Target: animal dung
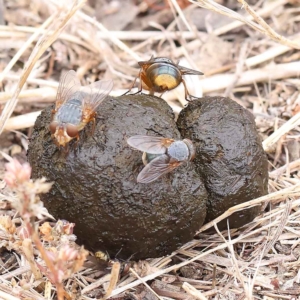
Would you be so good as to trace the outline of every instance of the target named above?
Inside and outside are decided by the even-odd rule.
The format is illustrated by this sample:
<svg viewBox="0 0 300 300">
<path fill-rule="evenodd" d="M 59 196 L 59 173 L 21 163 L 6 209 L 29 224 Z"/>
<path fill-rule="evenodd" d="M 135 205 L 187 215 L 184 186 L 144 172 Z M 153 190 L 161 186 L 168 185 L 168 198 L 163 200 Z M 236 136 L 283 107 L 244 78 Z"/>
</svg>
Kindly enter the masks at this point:
<svg viewBox="0 0 300 300">
<path fill-rule="evenodd" d="M 107 251 L 112 258 L 117 254 L 117 258 L 136 260 L 167 255 L 192 239 L 194 234 L 201 226 L 205 219 L 206 211 L 207 194 L 204 184 L 191 163 L 185 163 L 156 181 L 146 184 L 136 182 L 137 176 L 144 167 L 141 152 L 130 147 L 127 143 L 128 138 L 139 134 L 169 137 L 176 140 L 181 139 L 172 111 L 165 101 L 157 97 L 145 95 L 130 95 L 113 98 L 108 97 L 97 110 L 95 133 L 91 135 L 91 124 L 87 125 L 80 133 L 78 145 L 71 140 L 68 153 L 63 152 L 53 143 L 48 127 L 51 117 L 51 107 L 46 108 L 38 118 L 35 124 L 28 152 L 28 159 L 32 167 L 33 178 L 45 177 L 54 183 L 50 192 L 41 196 L 45 206 L 56 219 L 65 219 L 76 224 L 74 232 L 78 239 L 78 243 L 93 251 Z"/>
<path fill-rule="evenodd" d="M 191 139 L 195 145 L 196 151 L 194 162 L 197 172 L 205 182 L 205 186 L 208 192 L 207 213 L 205 223 L 209 222 L 217 217 L 233 206 L 256 198 L 264 195 L 268 193 L 268 164 L 266 155 L 263 149 L 261 139 L 256 129 L 254 117 L 249 111 L 229 98 L 219 97 L 204 97 L 189 103 L 189 105 L 182 110 L 178 118 L 177 125 L 182 137 Z M 236 212 L 228 218 L 230 228 L 236 228 L 246 224 L 254 219 L 260 211 L 260 205 L 255 207 Z M 227 218 L 217 224 L 220 230 L 227 229 Z"/>
<path fill-rule="evenodd" d="M 48 126 L 51 119 L 52 107 L 46 108 L 38 118 L 35 124 L 28 152 L 28 159 L 32 167 L 33 178 L 45 177 L 54 183 L 49 193 L 40 195 L 44 205 L 55 218 L 67 220 L 76 224 L 74 231 L 78 238 L 78 243 L 84 245 L 88 250 L 107 252 L 113 258 L 138 260 L 163 256 L 169 254 L 191 239 L 204 222 L 209 222 L 223 213 L 230 207 L 266 194 L 268 181 L 267 162 L 252 114 L 229 98 L 217 97 L 206 97 L 192 101 L 181 111 L 176 125 L 172 111 L 165 101 L 157 97 L 142 94 L 107 98 L 97 110 L 95 130 L 91 135 L 91 124 L 87 124 L 80 134 L 78 145 L 74 140 L 69 143 L 69 152 L 62 151 L 53 143 Z M 173 159 L 183 155 L 182 163 L 161 175 L 158 180 L 146 183 L 137 183 L 138 176 L 156 157 L 171 154 Z M 239 227 L 252 220 L 261 211 L 259 206 L 237 212 L 229 217 L 229 228 Z M 157 151 L 153 154 L 139 142 L 160 141 L 163 137 L 163 143 L 152 145 L 155 149 L 161 146 L 161 151 Z M 181 152 L 177 153 L 170 148 L 174 141 L 179 141 Z M 220 229 L 227 229 L 227 219 L 217 224 Z"/>
</svg>

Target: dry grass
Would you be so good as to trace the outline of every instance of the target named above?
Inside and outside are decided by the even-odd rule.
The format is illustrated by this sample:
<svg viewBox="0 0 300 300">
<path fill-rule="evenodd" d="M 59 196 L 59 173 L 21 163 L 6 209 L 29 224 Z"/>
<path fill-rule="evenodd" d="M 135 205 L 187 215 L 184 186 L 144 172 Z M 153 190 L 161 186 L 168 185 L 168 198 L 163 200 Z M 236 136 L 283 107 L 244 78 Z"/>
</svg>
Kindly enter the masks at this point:
<svg viewBox="0 0 300 300">
<path fill-rule="evenodd" d="M 188 78 L 187 83 L 191 94 L 198 96 L 207 95 L 227 95 L 251 111 L 256 118 L 257 127 L 264 140 L 263 145 L 269 157 L 269 194 L 231 208 L 215 220 L 200 228 L 194 239 L 167 257 L 138 262 L 131 266 L 126 274 L 119 277 L 120 263 L 115 263 L 108 274 L 86 265 L 63 281 L 61 286 L 59 280 L 53 286 L 42 271 L 35 266 L 42 262 L 38 236 L 34 240 L 34 246 L 19 236 L 28 237 L 23 225 L 26 219 L 20 217 L 6 200 L 15 200 L 8 192 L 4 181 L 0 181 L 0 188 L 4 190 L 0 195 L 0 268 L 0 299 L 52 299 L 56 297 L 71 299 L 93 299 L 97 298 L 136 299 L 296 299 L 300 293 L 300 276 L 299 267 L 300 247 L 299 243 L 300 229 L 300 70 L 300 35 L 299 2 L 290 0 L 260 1 L 252 6 L 241 0 L 236 3 L 230 2 L 233 7 L 224 7 L 223 1 L 190 1 L 193 5 L 188 6 L 188 1 L 155 1 L 166 6 L 164 10 L 159 10 L 149 1 L 136 1 L 133 5 L 129 0 L 129 10 L 124 13 L 116 0 L 114 5 L 107 1 L 100 8 L 84 5 L 85 1 L 7 0 L 0 4 L 0 14 L 4 11 L 3 19 L 8 23 L 0 26 L 1 51 L 0 72 L 1 92 L 0 143 L 3 157 L 12 156 L 24 161 L 29 138 L 36 118 L 42 109 L 54 101 L 60 73 L 64 69 L 75 69 L 81 79 L 91 82 L 100 78 L 113 78 L 115 82 L 114 96 L 125 92 L 138 72 L 136 62 L 153 56 L 166 56 L 180 60 L 183 65 L 201 70 L 207 75 L 203 78 Z M 259 204 L 269 208 L 250 223 L 241 228 L 209 235 L 203 232 L 231 214 L 236 211 Z M 178 115 L 185 103 L 182 87 L 165 94 L 164 98 Z M 51 226 L 44 222 L 41 233 L 44 237 L 50 239 L 49 232 Z M 59 245 L 61 236 L 57 223 L 54 231 L 60 236 L 53 244 L 54 249 Z M 0 179 L 4 174 L 4 157 L 0 162 Z M 5 249 L 12 250 L 12 254 L 7 256 Z M 72 240 L 71 230 L 67 235 Z M 120 20 L 129 22 L 122 25 Z"/>
</svg>

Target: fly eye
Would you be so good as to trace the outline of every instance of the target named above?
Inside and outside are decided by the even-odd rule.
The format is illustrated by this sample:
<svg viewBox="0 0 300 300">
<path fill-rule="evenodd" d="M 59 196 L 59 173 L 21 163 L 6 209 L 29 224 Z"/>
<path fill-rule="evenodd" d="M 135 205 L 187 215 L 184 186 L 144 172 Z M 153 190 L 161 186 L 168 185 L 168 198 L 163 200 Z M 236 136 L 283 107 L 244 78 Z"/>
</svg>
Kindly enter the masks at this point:
<svg viewBox="0 0 300 300">
<path fill-rule="evenodd" d="M 73 138 L 77 136 L 78 134 L 78 130 L 76 126 L 69 124 L 66 127 L 66 131 L 69 137 Z"/>
<path fill-rule="evenodd" d="M 57 131 L 56 130 L 58 123 L 56 122 L 51 122 L 49 126 L 49 129 L 52 135 L 53 134 Z"/>
</svg>

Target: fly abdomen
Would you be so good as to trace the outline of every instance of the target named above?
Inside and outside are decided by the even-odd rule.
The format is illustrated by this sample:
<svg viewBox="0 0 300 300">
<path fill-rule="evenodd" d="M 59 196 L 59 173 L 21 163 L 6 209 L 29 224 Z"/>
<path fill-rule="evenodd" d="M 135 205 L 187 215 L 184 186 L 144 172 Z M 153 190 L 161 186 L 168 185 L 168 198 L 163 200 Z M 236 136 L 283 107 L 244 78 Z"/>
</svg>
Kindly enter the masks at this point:
<svg viewBox="0 0 300 300">
<path fill-rule="evenodd" d="M 169 156 L 179 161 L 188 161 L 189 159 L 189 150 L 186 144 L 182 141 L 175 141 L 169 146 L 167 152 Z"/>
<path fill-rule="evenodd" d="M 151 162 L 151 161 L 157 157 L 163 155 L 161 154 L 152 154 L 144 152 L 142 156 L 142 160 L 144 164 L 145 165 L 146 165 Z"/>
<path fill-rule="evenodd" d="M 155 63 L 147 70 L 147 74 L 152 82 L 153 83 L 153 87 L 155 91 L 160 92 L 166 89 L 169 90 L 173 89 L 178 86 L 181 82 L 181 75 L 179 69 L 174 66 L 169 64 L 161 63 Z M 163 87 L 163 90 L 161 90 L 161 87 Z"/>
<path fill-rule="evenodd" d="M 63 123 L 67 123 L 75 125 L 79 125 L 81 121 L 82 115 L 82 100 L 74 98 L 73 98 L 61 106 L 57 112 L 55 119 L 55 121 L 57 121 Z M 77 94 L 73 95 L 76 96 L 76 95 Z"/>
</svg>

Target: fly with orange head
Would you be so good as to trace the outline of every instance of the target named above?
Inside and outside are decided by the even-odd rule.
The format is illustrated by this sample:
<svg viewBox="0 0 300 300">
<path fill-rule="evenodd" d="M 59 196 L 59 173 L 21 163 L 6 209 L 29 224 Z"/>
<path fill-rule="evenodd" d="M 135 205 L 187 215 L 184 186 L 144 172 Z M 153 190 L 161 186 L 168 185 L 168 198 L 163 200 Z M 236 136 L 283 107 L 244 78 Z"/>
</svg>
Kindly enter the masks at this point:
<svg viewBox="0 0 300 300">
<path fill-rule="evenodd" d="M 103 81 L 101 80 L 93 83 L 87 86 L 82 86 L 79 80 L 76 76 L 76 72 L 72 70 L 63 74 L 60 81 L 56 97 L 55 108 L 52 113 L 52 120 L 49 126 L 49 129 L 56 145 L 67 149 L 67 146 L 70 141 L 75 138 L 79 141 L 79 133 L 88 123 L 93 122 L 93 130 L 94 132 L 95 124 L 96 110 L 98 107 L 107 96 L 113 88 L 113 84 L 112 80 Z"/>
</svg>

